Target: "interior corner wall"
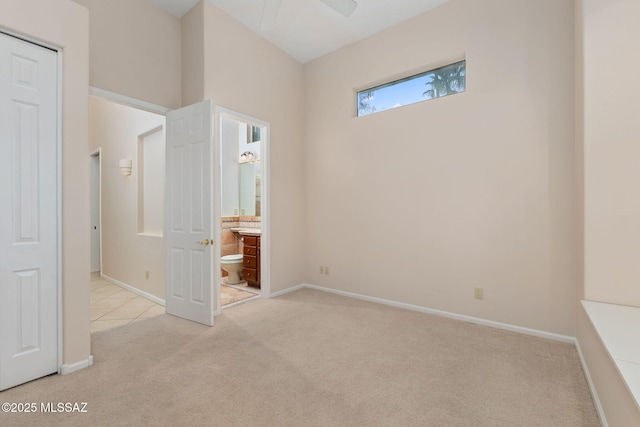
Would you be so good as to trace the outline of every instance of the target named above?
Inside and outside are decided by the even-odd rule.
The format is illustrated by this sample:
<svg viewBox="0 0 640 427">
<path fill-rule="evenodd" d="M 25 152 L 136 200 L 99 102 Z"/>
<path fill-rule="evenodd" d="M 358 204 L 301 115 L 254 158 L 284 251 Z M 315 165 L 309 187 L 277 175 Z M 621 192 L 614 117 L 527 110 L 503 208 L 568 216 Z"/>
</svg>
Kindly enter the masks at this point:
<svg viewBox="0 0 640 427">
<path fill-rule="evenodd" d="M 305 196 L 303 180 L 302 141 L 303 78 L 302 65 L 272 44 L 261 38 L 225 13 L 208 2 L 203 2 L 204 10 L 204 53 L 205 99 L 212 99 L 215 105 L 270 123 L 270 189 L 270 223 L 271 291 L 275 292 L 304 282 L 305 214 Z"/>
<path fill-rule="evenodd" d="M 452 0 L 432 10 L 371 37 L 305 64 L 304 151 L 308 234 L 306 283 L 559 334 L 575 335 L 578 283 L 575 219 L 574 152 L 574 57 L 573 0 L 543 0 L 534 2 L 503 0 Z M 416 69 L 421 71 L 466 57 L 467 92 L 356 118 L 356 90 L 374 86 Z M 484 288 L 484 300 L 473 299 L 475 287 Z M 330 266 L 330 275 L 320 275 L 318 265 Z"/>
<path fill-rule="evenodd" d="M 576 165 L 582 172 L 577 181 L 583 185 L 583 217 L 578 220 L 583 225 L 584 259 L 583 288 L 580 297 L 589 300 L 625 305 L 640 306 L 640 270 L 636 258 L 640 242 L 640 197 L 636 188 L 640 178 L 636 162 L 640 153 L 637 142 L 640 125 L 634 115 L 640 91 L 640 83 L 634 78 L 618 79 L 618 71 L 633 69 L 638 60 L 634 54 L 640 31 L 636 21 L 640 13 L 640 3 L 634 0 L 576 0 L 576 116 Z M 640 425 L 640 411 L 606 348 L 580 303 L 579 318 L 576 337 L 608 425 L 613 426 Z M 608 81 L 606 91 L 602 87 L 602 81 Z"/>
<path fill-rule="evenodd" d="M 35 40 L 61 48 L 63 53 L 62 99 L 62 276 L 63 364 L 69 365 L 86 362 L 90 355 L 89 274 L 89 180 L 88 139 L 89 37 L 89 17 L 86 9 L 68 0 L 5 0 L 0 3 L 0 29 L 5 29 Z"/>
<path fill-rule="evenodd" d="M 576 239 L 577 257 L 578 261 L 577 266 L 579 287 L 577 296 L 579 301 L 583 299 L 584 295 L 584 195 L 585 191 L 584 184 L 584 103 L 584 55 L 583 22 L 582 16 L 583 12 L 582 0 L 574 0 L 574 38 L 575 42 L 574 67 L 574 85 L 575 93 L 574 104 L 575 160 L 575 189 L 576 195 L 575 218 Z"/>
<path fill-rule="evenodd" d="M 89 9 L 90 21 L 90 85 L 94 87 L 169 108 L 177 108 L 181 106 L 181 25 L 180 19 L 157 7 L 147 0 L 73 0 Z"/>
<path fill-rule="evenodd" d="M 637 118 L 640 80 L 626 73 L 640 65 L 637 48 L 640 32 L 638 21 L 640 14 L 640 3 L 636 0 L 583 0 L 584 73 L 585 231 L 585 298 L 591 300 L 640 307 L 640 264 L 637 259 L 640 248 L 640 170 L 638 166 L 640 122 Z"/>
<path fill-rule="evenodd" d="M 204 2 L 207 0 L 202 0 L 181 18 L 182 36 L 182 50 L 182 106 L 187 106 L 204 100 L 204 74 L 205 70 L 204 61 L 205 56 L 204 51 Z"/>
<path fill-rule="evenodd" d="M 161 299 L 165 299 L 165 250 L 163 237 L 138 234 L 138 181 L 141 172 L 138 166 L 138 136 L 165 124 L 165 117 L 160 115 L 140 110 L 95 97 L 90 97 L 90 121 L 91 125 L 90 148 L 91 153 L 101 148 L 101 180 L 102 274 L 138 289 Z M 133 167 L 131 176 L 124 177 L 119 168 L 119 159 L 132 159 Z M 149 278 L 144 274 L 149 270 Z"/>
</svg>

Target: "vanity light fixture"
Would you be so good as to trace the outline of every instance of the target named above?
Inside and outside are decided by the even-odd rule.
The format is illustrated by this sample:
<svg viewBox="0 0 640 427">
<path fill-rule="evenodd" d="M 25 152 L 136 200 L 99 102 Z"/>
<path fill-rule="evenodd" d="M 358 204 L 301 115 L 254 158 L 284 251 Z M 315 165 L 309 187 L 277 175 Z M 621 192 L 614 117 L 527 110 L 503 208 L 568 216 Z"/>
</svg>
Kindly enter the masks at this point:
<svg viewBox="0 0 640 427">
<path fill-rule="evenodd" d="M 253 161 L 254 159 L 255 161 L 255 156 L 253 152 L 249 151 L 246 151 L 240 155 L 240 163 L 244 163 Z"/>
<path fill-rule="evenodd" d="M 132 160 L 130 159 L 121 159 L 119 162 L 119 166 L 122 174 L 126 177 L 126 176 L 130 176 L 132 172 Z"/>
</svg>

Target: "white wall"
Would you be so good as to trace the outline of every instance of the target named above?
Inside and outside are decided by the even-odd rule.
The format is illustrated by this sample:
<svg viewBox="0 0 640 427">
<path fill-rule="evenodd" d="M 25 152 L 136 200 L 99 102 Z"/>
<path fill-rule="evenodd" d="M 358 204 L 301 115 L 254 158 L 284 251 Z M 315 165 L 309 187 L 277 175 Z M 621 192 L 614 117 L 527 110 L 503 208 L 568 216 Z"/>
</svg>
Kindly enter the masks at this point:
<svg viewBox="0 0 640 427">
<path fill-rule="evenodd" d="M 317 285 L 562 334 L 575 335 L 577 280 L 574 220 L 573 91 L 573 1 L 453 0 L 427 13 L 305 65 L 305 183 L 307 223 L 306 281 Z M 356 90 L 406 72 L 463 58 L 467 59 L 467 92 L 354 119 Z M 474 300 L 474 287 L 484 288 L 484 300 Z M 319 275 L 319 264 L 331 267 L 329 276 Z"/>
<path fill-rule="evenodd" d="M 204 91 L 205 69 L 204 61 L 205 57 L 204 50 L 204 2 L 200 1 L 186 14 L 182 17 L 181 22 L 182 29 L 181 36 L 182 72 L 182 106 L 190 105 L 204 100 Z"/>
<path fill-rule="evenodd" d="M 584 93 L 585 211 L 585 299 L 627 305 L 640 306 L 640 215 L 640 168 L 637 163 L 640 156 L 638 106 L 640 95 L 640 80 L 631 73 L 640 63 L 638 53 L 640 2 L 633 0 L 584 0 Z"/>
<path fill-rule="evenodd" d="M 156 7 L 146 0 L 73 0 L 89 8 L 90 18 L 90 81 L 91 86 L 171 108 L 178 108 L 181 104 L 181 23 L 179 19 Z"/>
<path fill-rule="evenodd" d="M 166 139 L 164 125 L 151 129 L 151 133 L 138 136 L 138 172 L 137 176 L 138 182 L 138 233 L 154 236 L 163 236 L 164 228 L 164 192 Z"/>
<path fill-rule="evenodd" d="M 90 140 L 92 152 L 101 147 L 102 165 L 102 222 L 103 228 L 102 245 L 103 257 L 102 274 L 132 286 L 164 300 L 165 290 L 165 255 L 163 238 L 138 234 L 138 178 L 139 174 L 137 154 L 138 150 L 138 136 L 147 132 L 165 123 L 165 117 L 118 104 L 91 96 L 90 103 L 91 135 Z M 134 167 L 130 177 L 123 176 L 119 168 L 119 159 L 132 159 Z M 150 271 L 150 278 L 146 280 L 145 271 Z"/>
<path fill-rule="evenodd" d="M 89 76 L 88 13 L 86 9 L 66 0 L 5 0 L 0 3 L 0 28 L 61 48 L 64 52 L 62 98 L 62 265 L 63 364 L 86 363 L 90 355 L 89 308 L 89 264 L 90 260 L 89 203 L 88 121 L 88 92 Z"/>
</svg>

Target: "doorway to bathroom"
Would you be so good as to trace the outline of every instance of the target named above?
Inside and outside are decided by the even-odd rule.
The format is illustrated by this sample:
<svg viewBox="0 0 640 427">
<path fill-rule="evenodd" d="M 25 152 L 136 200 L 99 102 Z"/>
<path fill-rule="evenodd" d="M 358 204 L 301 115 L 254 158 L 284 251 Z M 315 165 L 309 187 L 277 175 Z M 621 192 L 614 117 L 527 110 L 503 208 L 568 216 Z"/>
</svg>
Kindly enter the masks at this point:
<svg viewBox="0 0 640 427">
<path fill-rule="evenodd" d="M 268 269 L 268 183 L 268 150 L 269 126 L 266 122 L 229 110 L 217 108 L 219 164 L 219 208 L 215 209 L 220 218 L 213 218 L 220 225 L 220 257 L 221 263 L 219 287 L 218 293 L 221 309 L 262 296 L 266 298 L 269 294 Z"/>
<path fill-rule="evenodd" d="M 165 138 L 155 139 L 161 127 L 151 117 L 159 116 L 162 125 L 168 110 L 141 101 L 93 88 L 90 102 L 92 122 L 91 159 L 95 174 L 92 188 L 98 202 L 107 197 L 107 203 L 96 204 L 96 259 L 100 261 L 91 266 L 96 278 L 104 280 L 91 286 L 111 285 L 101 291 L 128 291 L 155 304 L 148 312 L 163 313 L 166 293 L 164 218 L 146 217 L 144 213 L 163 212 L 165 172 L 149 167 L 155 165 L 163 165 L 164 159 L 147 157 L 147 145 L 156 143 L 165 148 Z M 218 268 L 211 283 L 214 314 L 221 314 L 222 308 L 256 297 L 269 295 L 268 228 L 268 175 L 267 164 L 269 127 L 267 123 L 217 107 L 212 109 L 213 135 L 212 148 L 217 153 L 230 153 L 230 146 L 235 147 L 234 161 L 228 162 L 219 155 L 213 156 L 212 164 L 215 187 L 212 207 L 212 223 L 222 228 L 222 199 L 227 206 L 227 196 L 222 197 L 222 183 L 236 186 L 234 204 L 230 215 L 235 223 L 225 217 L 225 236 L 213 232 L 216 242 L 211 247 L 210 255 L 220 260 L 223 254 L 240 255 L 240 277 L 251 282 L 223 285 L 223 270 Z M 240 207 L 240 170 L 253 176 L 254 186 L 252 195 L 242 191 L 243 200 L 253 197 L 253 211 L 249 203 Z M 98 323 L 111 315 L 110 324 L 115 323 L 116 313 L 105 313 L 107 308 L 94 298 L 92 308 L 101 309 L 91 315 L 97 329 Z M 236 137 L 232 142 L 222 136 L 222 118 L 227 126 L 235 121 Z M 151 194 L 145 183 L 160 184 L 161 198 L 148 200 L 140 196 Z M 130 159 L 132 169 L 126 176 L 119 166 L 123 159 Z M 158 200 L 159 207 L 146 209 L 148 201 Z M 229 247 L 229 232 L 235 239 L 236 247 Z M 235 168 L 235 179 L 230 179 L 228 167 Z M 146 179 L 145 174 L 154 172 L 160 175 Z M 247 160 L 240 168 L 241 156 L 244 152 Z M 127 245 L 112 245 L 108 242 L 127 242 Z M 136 298 L 136 305 L 142 305 L 141 298 Z M 135 128 L 123 135 L 125 128 Z M 99 233 L 103 227 L 106 233 Z"/>
</svg>

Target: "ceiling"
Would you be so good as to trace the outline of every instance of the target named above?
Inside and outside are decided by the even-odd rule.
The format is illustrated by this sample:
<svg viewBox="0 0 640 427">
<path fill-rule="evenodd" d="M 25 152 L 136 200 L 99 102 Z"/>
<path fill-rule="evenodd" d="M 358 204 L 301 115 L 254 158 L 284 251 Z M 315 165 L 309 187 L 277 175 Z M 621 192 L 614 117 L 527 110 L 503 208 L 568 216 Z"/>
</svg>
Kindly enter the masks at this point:
<svg viewBox="0 0 640 427">
<path fill-rule="evenodd" d="M 374 34 L 444 3 L 449 0 L 357 0 L 358 6 L 350 17 L 345 18 L 319 0 L 282 0 L 275 27 L 267 31 L 260 30 L 260 23 L 265 0 L 207 0 L 240 22 L 253 31 L 276 45 L 300 62 L 305 63 L 323 55 Z M 150 2 L 180 18 L 196 4 L 199 0 L 149 0 Z"/>
</svg>

